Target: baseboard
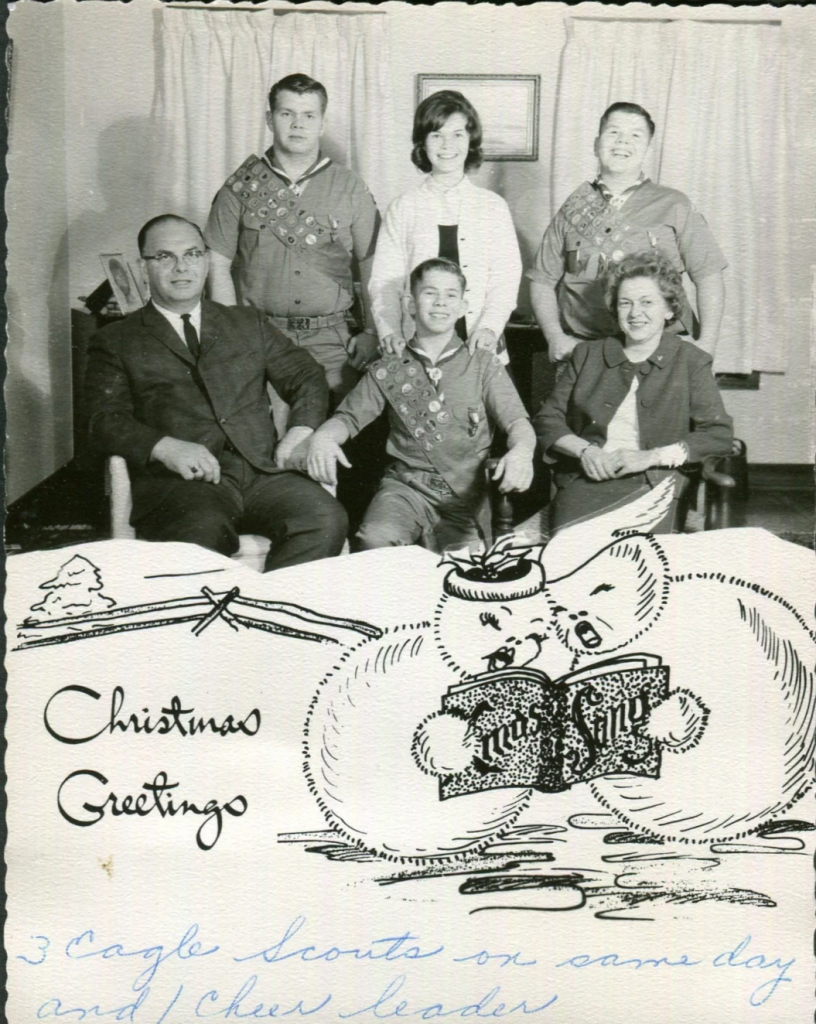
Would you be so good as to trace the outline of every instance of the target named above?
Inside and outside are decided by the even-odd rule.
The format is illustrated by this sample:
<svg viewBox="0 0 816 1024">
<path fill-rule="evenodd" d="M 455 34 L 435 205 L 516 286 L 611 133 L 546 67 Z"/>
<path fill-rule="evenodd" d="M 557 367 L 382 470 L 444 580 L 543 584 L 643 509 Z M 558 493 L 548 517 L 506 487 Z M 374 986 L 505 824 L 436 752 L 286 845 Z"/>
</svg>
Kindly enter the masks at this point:
<svg viewBox="0 0 816 1024">
<path fill-rule="evenodd" d="M 806 492 L 814 492 L 816 485 L 814 479 L 814 469 L 813 464 L 748 463 L 749 486 L 752 491 L 770 491 L 783 492 L 787 491 Z"/>
</svg>

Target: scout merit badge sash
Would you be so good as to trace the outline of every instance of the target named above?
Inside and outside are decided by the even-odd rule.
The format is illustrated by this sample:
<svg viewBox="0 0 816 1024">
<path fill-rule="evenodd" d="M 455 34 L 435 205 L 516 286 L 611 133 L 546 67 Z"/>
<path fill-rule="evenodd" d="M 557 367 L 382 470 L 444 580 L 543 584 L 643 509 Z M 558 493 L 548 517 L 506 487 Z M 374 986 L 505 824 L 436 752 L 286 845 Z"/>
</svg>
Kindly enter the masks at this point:
<svg viewBox="0 0 816 1024">
<path fill-rule="evenodd" d="M 295 188 L 285 186 L 265 161 L 252 154 L 225 182 L 244 208 L 254 227 L 268 232 L 298 257 L 309 263 L 311 267 L 351 293 L 353 288 L 350 265 L 350 254 L 333 233 L 340 225 L 330 216 L 328 225 L 320 223 L 317 217 L 302 205 L 302 198 Z"/>
<path fill-rule="evenodd" d="M 575 255 L 575 266 L 568 266 L 570 274 L 579 274 L 589 280 L 596 280 L 604 274 L 611 263 L 619 263 L 626 254 L 646 248 L 645 235 L 653 249 L 657 247 L 656 238 L 642 227 L 627 223 L 621 210 L 615 209 L 591 183 L 585 181 L 567 200 L 563 208 L 569 229 L 587 243 L 587 251 L 581 254 L 580 243 Z"/>
<path fill-rule="evenodd" d="M 370 370 L 372 377 L 393 409 L 424 452 L 436 473 L 443 478 L 455 495 L 470 504 L 478 526 L 488 537 L 490 522 L 489 506 L 486 500 L 481 471 L 477 471 L 472 485 L 465 491 L 456 479 L 455 472 L 473 456 L 473 438 L 477 424 L 472 423 L 466 428 L 450 414 L 422 363 L 414 357 L 405 354 L 401 357 L 387 356 L 371 365 Z"/>
</svg>

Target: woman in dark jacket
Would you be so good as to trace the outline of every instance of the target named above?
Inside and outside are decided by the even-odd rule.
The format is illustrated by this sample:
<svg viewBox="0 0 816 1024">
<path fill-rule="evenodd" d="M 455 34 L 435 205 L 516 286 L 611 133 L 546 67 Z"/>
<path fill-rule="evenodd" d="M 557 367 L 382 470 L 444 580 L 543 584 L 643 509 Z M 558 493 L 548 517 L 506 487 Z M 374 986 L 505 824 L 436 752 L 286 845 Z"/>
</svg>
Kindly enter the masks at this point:
<svg viewBox="0 0 816 1024">
<path fill-rule="evenodd" d="M 611 269 L 606 286 L 607 304 L 618 320 L 622 335 L 577 344 L 566 370 L 532 421 L 547 461 L 554 462 L 557 493 L 550 507 L 551 532 L 619 507 L 643 495 L 672 472 L 677 479 L 673 507 L 654 532 L 670 532 L 674 525 L 677 501 L 687 480 L 676 469 L 709 455 L 730 453 L 733 439 L 732 420 L 725 410 L 713 376 L 711 357 L 691 343 L 663 329 L 682 309 L 683 289 L 679 275 L 665 255 L 654 251 L 629 255 Z"/>
</svg>

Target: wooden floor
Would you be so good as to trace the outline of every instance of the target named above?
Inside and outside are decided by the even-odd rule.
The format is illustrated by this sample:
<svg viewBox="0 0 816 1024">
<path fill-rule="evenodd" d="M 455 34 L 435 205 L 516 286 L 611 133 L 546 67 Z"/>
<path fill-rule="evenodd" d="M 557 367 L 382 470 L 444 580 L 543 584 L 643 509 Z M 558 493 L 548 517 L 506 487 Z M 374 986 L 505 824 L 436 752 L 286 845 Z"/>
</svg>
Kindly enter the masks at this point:
<svg viewBox="0 0 816 1024">
<path fill-rule="evenodd" d="M 89 472 L 68 466 L 35 489 L 9 509 L 6 522 L 6 552 L 10 553 L 57 548 L 103 539 L 109 536 L 107 506 L 102 480 L 101 468 Z M 748 501 L 738 509 L 741 525 L 764 528 L 785 539 L 812 548 L 816 523 L 813 489 L 808 487 L 777 489 L 752 484 Z M 533 516 L 521 525 L 531 541 L 540 539 L 540 516 Z"/>
<path fill-rule="evenodd" d="M 745 510 L 745 525 L 764 528 L 773 533 L 812 547 L 815 527 L 814 496 L 812 492 L 806 491 L 775 492 L 757 490 L 751 495 Z"/>
</svg>

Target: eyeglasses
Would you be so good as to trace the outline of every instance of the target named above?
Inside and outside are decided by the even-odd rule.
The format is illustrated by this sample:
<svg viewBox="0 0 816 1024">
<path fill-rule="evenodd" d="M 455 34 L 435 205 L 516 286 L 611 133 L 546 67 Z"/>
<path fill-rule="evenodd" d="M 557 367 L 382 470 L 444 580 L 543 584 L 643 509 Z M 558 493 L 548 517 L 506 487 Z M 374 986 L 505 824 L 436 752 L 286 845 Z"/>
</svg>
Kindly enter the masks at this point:
<svg viewBox="0 0 816 1024">
<path fill-rule="evenodd" d="M 141 258 L 146 261 L 153 261 L 163 268 L 168 268 L 179 263 L 194 265 L 199 264 L 206 254 L 207 250 L 194 249 L 181 254 L 176 254 L 165 251 L 161 251 L 154 255 L 143 255 Z"/>
</svg>

